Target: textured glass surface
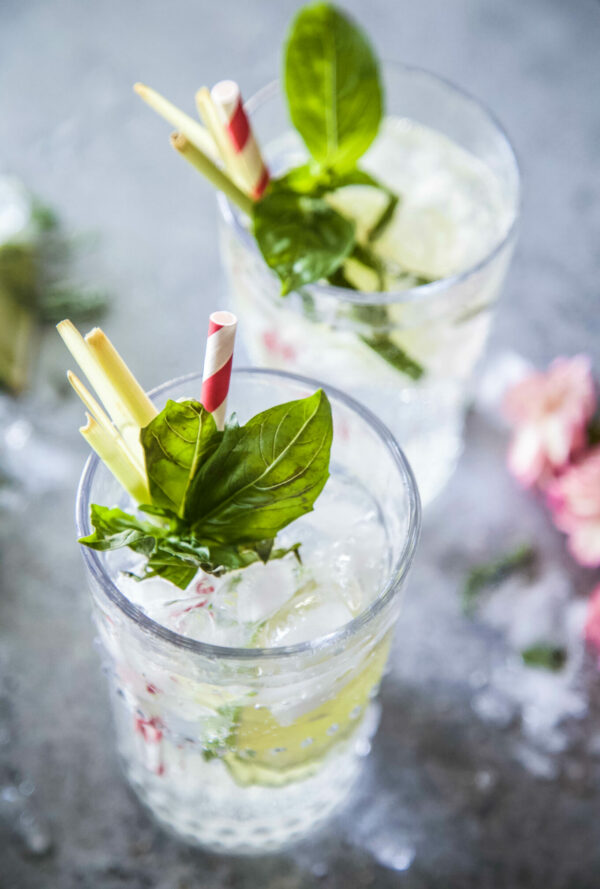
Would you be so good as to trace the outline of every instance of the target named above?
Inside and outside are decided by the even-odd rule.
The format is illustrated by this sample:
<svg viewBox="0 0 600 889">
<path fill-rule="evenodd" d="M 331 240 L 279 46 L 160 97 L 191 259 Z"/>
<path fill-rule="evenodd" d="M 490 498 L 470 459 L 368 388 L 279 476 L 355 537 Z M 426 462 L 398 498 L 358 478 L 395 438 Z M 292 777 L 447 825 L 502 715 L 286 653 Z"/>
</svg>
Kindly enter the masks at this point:
<svg viewBox="0 0 600 889">
<path fill-rule="evenodd" d="M 323 636 L 286 647 L 261 649 L 221 647 L 181 636 L 156 623 L 121 593 L 118 564 L 111 556 L 84 549 L 105 668 L 111 688 L 119 754 L 132 787 L 160 821 L 186 839 L 215 849 L 245 852 L 277 848 L 313 830 L 339 806 L 351 790 L 378 720 L 378 706 L 373 703 L 389 653 L 391 628 L 398 615 L 400 590 L 414 551 L 419 525 L 419 499 L 408 465 L 391 435 L 371 414 L 342 395 L 331 390 L 334 431 L 330 474 L 352 479 L 355 486 L 368 486 L 387 540 L 382 589 L 371 605 L 347 624 Z M 269 371 L 235 371 L 227 407 L 243 422 L 267 407 L 309 394 L 319 384 Z M 82 479 L 78 509 L 81 532 L 88 531 L 90 502 L 125 505 L 124 495 L 103 465 L 92 458 Z M 163 386 L 156 395 L 157 402 L 195 395 L 201 380 L 195 376 Z M 315 504 L 315 514 L 325 511 L 320 521 L 327 521 L 328 500 Z"/>
</svg>

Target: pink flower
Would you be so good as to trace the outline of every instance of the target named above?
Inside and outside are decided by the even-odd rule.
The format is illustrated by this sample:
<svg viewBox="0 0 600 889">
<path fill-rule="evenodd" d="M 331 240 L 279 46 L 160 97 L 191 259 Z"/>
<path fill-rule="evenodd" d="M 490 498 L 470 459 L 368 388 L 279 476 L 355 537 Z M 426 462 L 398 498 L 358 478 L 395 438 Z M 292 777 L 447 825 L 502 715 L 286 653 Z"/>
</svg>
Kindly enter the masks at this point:
<svg viewBox="0 0 600 889">
<path fill-rule="evenodd" d="M 588 604 L 585 624 L 584 627 L 584 637 L 587 644 L 596 654 L 600 658 L 600 584 L 592 592 Z"/>
<path fill-rule="evenodd" d="M 508 389 L 504 399 L 504 413 L 515 429 L 508 456 L 509 469 L 524 486 L 543 485 L 574 456 L 584 448 L 586 441 L 586 427 L 596 408 L 596 397 L 589 359 L 580 355 L 573 358 L 557 358 L 545 372 L 536 372 Z"/>
<path fill-rule="evenodd" d="M 600 565 L 600 447 L 596 447 L 588 452 L 581 460 L 568 468 L 548 485 L 546 493 L 554 521 L 558 528 L 569 535 L 569 548 L 573 556 L 580 564 L 594 567 Z"/>
</svg>

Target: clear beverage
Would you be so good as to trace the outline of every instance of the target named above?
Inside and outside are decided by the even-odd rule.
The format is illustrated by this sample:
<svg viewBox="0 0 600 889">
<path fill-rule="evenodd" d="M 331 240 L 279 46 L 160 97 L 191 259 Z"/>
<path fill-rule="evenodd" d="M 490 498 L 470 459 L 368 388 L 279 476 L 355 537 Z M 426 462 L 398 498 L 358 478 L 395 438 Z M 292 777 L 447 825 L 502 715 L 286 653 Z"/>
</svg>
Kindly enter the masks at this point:
<svg viewBox="0 0 600 889">
<path fill-rule="evenodd" d="M 217 850 L 249 853 L 278 848 L 308 833 L 332 813 L 348 795 L 378 722 L 376 694 L 388 654 L 392 627 L 398 615 L 401 588 L 412 558 L 419 527 L 419 501 L 411 471 L 394 439 L 375 417 L 343 394 L 327 389 L 333 408 L 334 434 L 330 478 L 314 509 L 279 535 L 281 544 L 301 543 L 302 565 L 293 556 L 215 578 L 200 574 L 184 592 L 156 578 L 139 584 L 122 572 L 135 570 L 135 556 L 126 550 L 105 554 L 84 548 L 104 662 L 110 681 L 118 748 L 127 777 L 143 802 L 164 825 L 190 841 Z M 271 371 L 234 371 L 229 404 L 243 422 L 264 408 L 311 393 L 319 384 Z M 97 458 L 91 458 L 82 477 L 78 507 L 79 532 L 88 533 L 90 502 L 125 506 L 126 497 Z M 164 386 L 154 394 L 158 403 L 195 394 L 201 383 L 194 375 Z"/>
<path fill-rule="evenodd" d="M 348 391 L 368 405 L 387 423 L 406 451 L 415 472 L 424 504 L 432 500 L 451 475 L 462 448 L 463 414 L 473 370 L 484 349 L 494 306 L 512 254 L 519 200 L 519 177 L 514 155 L 505 135 L 483 107 L 448 83 L 422 70 L 389 65 L 385 73 L 389 116 L 361 165 L 400 195 L 401 201 L 388 229 L 371 245 L 384 264 L 384 292 L 379 292 L 376 274 L 355 262 L 346 264 L 347 276 L 356 290 L 316 284 L 283 298 L 279 296 L 279 282 L 267 268 L 238 212 L 220 195 L 222 253 L 236 312 L 240 316 L 250 357 L 256 364 L 314 374 Z M 262 90 L 249 104 L 252 120 L 272 170 L 276 173 L 305 160 L 299 137 L 291 133 L 276 83 Z M 384 197 L 369 189 L 351 186 L 335 194 L 335 207 L 356 220 L 359 236 L 370 228 L 381 211 Z M 413 362 L 409 370 L 399 368 L 396 349 Z"/>
</svg>

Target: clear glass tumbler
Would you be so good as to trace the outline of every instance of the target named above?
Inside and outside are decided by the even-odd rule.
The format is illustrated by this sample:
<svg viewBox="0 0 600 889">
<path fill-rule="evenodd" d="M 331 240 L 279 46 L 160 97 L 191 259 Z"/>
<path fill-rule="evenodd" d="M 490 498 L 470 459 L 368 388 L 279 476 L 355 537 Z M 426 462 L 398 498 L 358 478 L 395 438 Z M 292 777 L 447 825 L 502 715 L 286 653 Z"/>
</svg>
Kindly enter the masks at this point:
<svg viewBox="0 0 600 889">
<path fill-rule="evenodd" d="M 116 565 L 106 554 L 82 547 L 106 671 L 109 676 L 119 755 L 127 777 L 140 798 L 163 825 L 185 839 L 217 851 L 249 853 L 279 848 L 310 832 L 336 809 L 349 793 L 378 722 L 378 709 L 374 700 L 387 659 L 393 625 L 399 613 L 400 593 L 414 554 L 420 523 L 419 497 L 409 465 L 392 435 L 374 415 L 344 394 L 325 386 L 332 405 L 334 429 L 331 474 L 367 494 L 385 535 L 384 586 L 369 607 L 344 626 L 324 636 L 284 647 L 260 649 L 216 647 L 179 635 L 152 620 L 121 593 Z M 264 408 L 312 393 L 320 384 L 304 378 L 268 370 L 236 370 L 232 377 L 229 405 L 243 422 Z M 92 455 L 85 468 L 78 493 L 77 522 L 80 536 L 90 532 L 90 503 L 127 505 L 127 499 L 105 467 Z M 160 386 L 152 395 L 157 404 L 199 393 L 201 376 L 191 375 Z"/>
<path fill-rule="evenodd" d="M 466 178 L 477 168 L 493 175 L 496 197 L 479 227 L 477 213 L 470 219 L 470 240 L 479 258 L 457 274 L 396 292 L 364 292 L 326 285 L 311 285 L 282 299 L 278 279 L 266 266 L 240 212 L 219 194 L 222 255 L 248 355 L 256 365 L 284 369 L 321 378 L 349 392 L 372 409 L 387 424 L 404 449 L 415 473 L 424 505 L 431 501 L 451 476 L 462 449 L 464 412 L 474 368 L 486 344 L 493 309 L 513 251 L 519 206 L 519 175 L 515 156 L 506 135 L 487 109 L 450 83 L 424 70 L 392 64 L 384 68 L 388 118 L 408 132 L 412 122 L 428 128 L 466 151 Z M 248 102 L 249 114 L 272 172 L 277 173 L 305 159 L 301 143 L 291 129 L 278 83 L 271 83 Z M 364 158 L 364 166 L 385 181 L 387 166 L 394 167 L 392 178 L 411 176 L 401 150 L 384 162 L 375 155 L 379 138 Z M 385 343 L 391 340 L 420 365 L 422 375 L 416 380 L 387 361 Z M 448 189 L 447 170 L 433 172 L 429 187 Z M 407 217 L 406 232 L 418 253 L 419 224 Z M 460 186 L 476 195 L 475 206 L 480 206 L 476 185 L 466 179 Z M 478 254 L 476 242 L 485 235 L 489 240 Z M 497 230 L 490 234 L 490 219 L 497 222 Z M 443 242 L 448 233 L 442 230 L 438 240 Z"/>
</svg>

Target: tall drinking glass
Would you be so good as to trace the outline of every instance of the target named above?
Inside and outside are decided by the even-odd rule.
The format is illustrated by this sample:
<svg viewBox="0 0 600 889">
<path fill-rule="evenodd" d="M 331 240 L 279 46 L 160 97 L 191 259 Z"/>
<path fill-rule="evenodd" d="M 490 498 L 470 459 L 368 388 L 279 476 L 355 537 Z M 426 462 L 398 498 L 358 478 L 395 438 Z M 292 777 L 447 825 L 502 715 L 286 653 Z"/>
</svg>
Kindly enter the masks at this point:
<svg viewBox="0 0 600 889">
<path fill-rule="evenodd" d="M 380 587 L 373 579 L 374 598 L 351 621 L 327 634 L 284 647 L 232 648 L 195 641 L 157 623 L 123 594 L 123 580 L 110 555 L 82 548 L 105 667 L 109 675 L 118 749 L 125 773 L 141 800 L 163 825 L 189 841 L 219 851 L 249 853 L 278 848 L 308 833 L 334 811 L 349 793 L 379 719 L 375 698 L 388 655 L 393 626 L 399 614 L 400 594 L 415 550 L 420 522 L 419 496 L 408 464 L 393 436 L 374 415 L 347 396 L 326 386 L 332 407 L 334 431 L 330 480 L 306 521 L 322 553 L 320 564 L 325 578 L 335 553 L 323 545 L 341 513 L 367 503 L 371 522 L 376 522 L 383 541 Z M 320 385 L 308 379 L 267 370 L 238 370 L 233 373 L 228 405 L 242 422 L 271 405 L 306 396 Z M 80 535 L 90 533 L 90 503 L 127 505 L 126 497 L 103 464 L 93 455 L 85 467 L 78 494 L 77 521 Z M 157 405 L 200 392 L 201 376 L 193 375 L 163 385 L 152 394 Z"/>
<path fill-rule="evenodd" d="M 320 284 L 305 287 L 282 298 L 278 279 L 266 266 L 240 212 L 219 194 L 222 256 L 250 358 L 257 365 L 313 374 L 351 393 L 384 420 L 403 447 L 413 467 L 424 504 L 433 499 L 451 475 L 462 448 L 464 410 L 475 365 L 484 350 L 493 311 L 512 254 L 519 206 L 519 175 L 514 153 L 504 132 L 486 108 L 453 85 L 427 71 L 390 64 L 383 69 L 388 111 L 378 137 L 361 164 L 400 195 L 400 204 L 392 223 L 378 244 L 391 270 L 384 293 L 368 282 L 356 290 Z M 278 83 L 271 83 L 250 100 L 247 107 L 271 171 L 276 174 L 307 159 L 298 135 L 292 132 Z M 373 191 L 353 186 L 336 199 L 336 207 L 358 219 L 357 232 L 372 214 Z"/>
</svg>

